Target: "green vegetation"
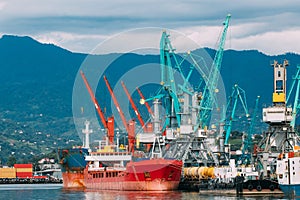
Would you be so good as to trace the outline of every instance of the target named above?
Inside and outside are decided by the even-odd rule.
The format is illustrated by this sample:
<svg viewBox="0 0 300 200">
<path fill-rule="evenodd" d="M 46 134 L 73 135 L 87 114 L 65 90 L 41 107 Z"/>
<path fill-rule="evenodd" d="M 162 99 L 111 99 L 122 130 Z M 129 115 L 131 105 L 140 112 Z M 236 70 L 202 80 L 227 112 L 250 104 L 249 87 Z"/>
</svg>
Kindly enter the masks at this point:
<svg viewBox="0 0 300 200">
<path fill-rule="evenodd" d="M 10 111 L 0 112 L 0 118 L 2 119 L 0 122 L 0 143 L 1 149 L 0 153 L 2 165 L 6 165 L 10 166 L 16 163 L 32 163 L 44 157 L 57 158 L 55 153 L 57 149 L 73 145 L 77 145 L 81 144 L 79 137 L 75 130 L 73 123 L 73 118 L 69 117 L 59 118 L 37 115 L 26 115 L 22 112 L 24 119 L 21 121 L 17 121 L 11 116 L 19 115 L 16 113 L 11 113 Z"/>
</svg>

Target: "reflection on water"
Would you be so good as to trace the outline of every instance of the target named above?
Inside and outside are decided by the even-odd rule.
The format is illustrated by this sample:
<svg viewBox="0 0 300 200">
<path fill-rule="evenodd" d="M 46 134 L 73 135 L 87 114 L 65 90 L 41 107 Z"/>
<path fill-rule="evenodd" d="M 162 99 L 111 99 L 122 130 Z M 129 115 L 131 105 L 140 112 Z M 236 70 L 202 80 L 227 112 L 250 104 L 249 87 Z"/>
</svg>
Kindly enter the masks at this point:
<svg viewBox="0 0 300 200">
<path fill-rule="evenodd" d="M 63 185 L 61 184 L 0 184 L 0 191 L 3 190 L 42 190 L 47 189 L 45 190 L 54 189 L 61 189 Z"/>
<path fill-rule="evenodd" d="M 283 199 L 285 198 L 280 198 L 265 196 L 257 197 L 246 197 L 224 196 L 213 196 L 213 190 L 211 195 L 200 195 L 196 192 L 184 192 L 180 191 L 160 192 L 129 191 L 110 191 L 82 189 L 63 189 L 62 185 L 56 184 L 9 184 L 5 185 L 0 185 L 0 200 L 5 199 L 17 199 L 25 200 L 29 199 L 52 200 L 57 200 L 55 199 L 64 200 L 103 200 L 145 200 L 143 199 L 150 200 L 158 199 L 167 200 L 232 200 L 250 200 L 261 199 L 268 200 Z"/>
<path fill-rule="evenodd" d="M 124 200 L 141 199 L 139 200 L 146 199 L 150 199 L 148 200 L 155 199 L 182 199 L 183 194 L 180 192 L 154 192 L 134 191 L 101 191 L 89 190 L 85 190 L 85 196 L 87 200 L 94 199 L 111 199 Z M 195 196 L 197 196 L 196 193 Z M 193 198 L 188 198 L 191 199 Z"/>
<path fill-rule="evenodd" d="M 119 200 L 133 200 L 133 199 L 137 200 L 148 199 L 152 200 L 157 199 L 168 200 L 166 199 L 173 200 L 227 200 L 254 200 L 259 199 L 270 200 L 274 200 L 278 198 L 267 196 L 244 197 L 228 196 L 217 196 L 213 195 L 213 190 L 211 195 L 199 195 L 199 193 L 195 192 L 172 191 L 164 192 L 154 192 L 132 191 L 106 191 L 88 190 L 84 190 L 86 200 L 98 199 Z"/>
</svg>

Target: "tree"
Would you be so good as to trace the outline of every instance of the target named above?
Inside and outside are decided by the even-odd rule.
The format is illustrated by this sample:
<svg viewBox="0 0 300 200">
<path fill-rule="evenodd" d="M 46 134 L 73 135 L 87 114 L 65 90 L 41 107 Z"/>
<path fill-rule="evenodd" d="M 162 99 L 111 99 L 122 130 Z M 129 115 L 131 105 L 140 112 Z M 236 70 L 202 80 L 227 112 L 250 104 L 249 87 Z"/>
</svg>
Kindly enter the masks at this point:
<svg viewBox="0 0 300 200">
<path fill-rule="evenodd" d="M 10 167 L 14 166 L 15 163 L 16 165 L 16 159 L 14 155 L 10 155 L 7 162 L 7 165 Z"/>
</svg>

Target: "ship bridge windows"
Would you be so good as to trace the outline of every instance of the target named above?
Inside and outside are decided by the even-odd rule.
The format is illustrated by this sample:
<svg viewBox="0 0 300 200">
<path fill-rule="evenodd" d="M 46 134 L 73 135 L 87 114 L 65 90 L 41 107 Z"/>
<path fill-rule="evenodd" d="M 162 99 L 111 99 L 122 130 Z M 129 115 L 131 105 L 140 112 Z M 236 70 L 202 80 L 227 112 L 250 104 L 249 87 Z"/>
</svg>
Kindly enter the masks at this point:
<svg viewBox="0 0 300 200">
<path fill-rule="evenodd" d="M 111 172 L 106 172 L 106 177 L 111 177 Z"/>
<path fill-rule="evenodd" d="M 106 172 L 106 177 L 118 177 L 119 171 L 115 171 L 113 172 Z"/>
<path fill-rule="evenodd" d="M 93 173 L 92 176 L 94 179 L 99 178 L 103 178 L 104 177 L 104 173 L 102 172 L 98 173 Z"/>
</svg>

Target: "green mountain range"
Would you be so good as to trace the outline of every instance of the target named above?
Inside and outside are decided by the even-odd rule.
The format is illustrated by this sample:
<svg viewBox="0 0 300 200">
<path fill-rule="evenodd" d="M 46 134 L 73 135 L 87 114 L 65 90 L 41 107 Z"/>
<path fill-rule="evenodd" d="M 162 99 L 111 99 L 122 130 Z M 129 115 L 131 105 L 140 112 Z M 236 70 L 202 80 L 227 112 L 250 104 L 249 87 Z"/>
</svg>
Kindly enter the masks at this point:
<svg viewBox="0 0 300 200">
<path fill-rule="evenodd" d="M 72 96 L 73 86 L 79 69 L 88 54 L 74 53 L 51 44 L 42 44 L 29 37 L 24 37 L 5 35 L 0 40 L 0 68 L 1 72 L 0 85 L 0 143 L 1 149 L 0 153 L 2 165 L 15 158 L 19 163 L 28 162 L 52 152 L 59 148 L 75 145 L 80 145 L 81 141 L 75 129 L 72 112 Z M 261 96 L 260 108 L 270 105 L 273 89 L 273 70 L 270 64 L 275 60 L 281 62 L 286 58 L 290 63 L 288 70 L 288 86 L 292 85 L 292 77 L 295 73 L 297 64 L 300 64 L 300 54 L 288 53 L 284 55 L 269 56 L 255 50 L 240 51 L 226 50 L 224 54 L 221 72 L 227 94 L 231 93 L 232 85 L 237 84 L 246 91 L 249 109 L 253 112 L 256 96 Z M 118 59 L 113 62 L 105 73 L 113 87 L 121 79 L 122 75 L 139 65 L 150 63 L 159 63 L 159 55 L 142 55 L 130 53 L 126 54 L 91 55 L 95 62 L 100 64 L 93 69 L 99 69 L 105 64 L 106 60 L 112 58 L 117 55 Z M 96 97 L 108 116 L 111 116 L 109 95 L 102 79 L 97 89 Z M 256 129 L 257 133 L 264 131 L 267 126 L 258 121 Z M 150 96 L 154 94 L 153 88 L 145 87 L 143 91 L 145 96 Z M 214 58 L 215 50 L 206 48 L 207 52 Z M 147 111 L 142 109 L 142 116 L 147 117 Z M 136 95 L 135 102 L 139 101 Z M 237 125 L 235 130 L 240 130 Z"/>
</svg>

